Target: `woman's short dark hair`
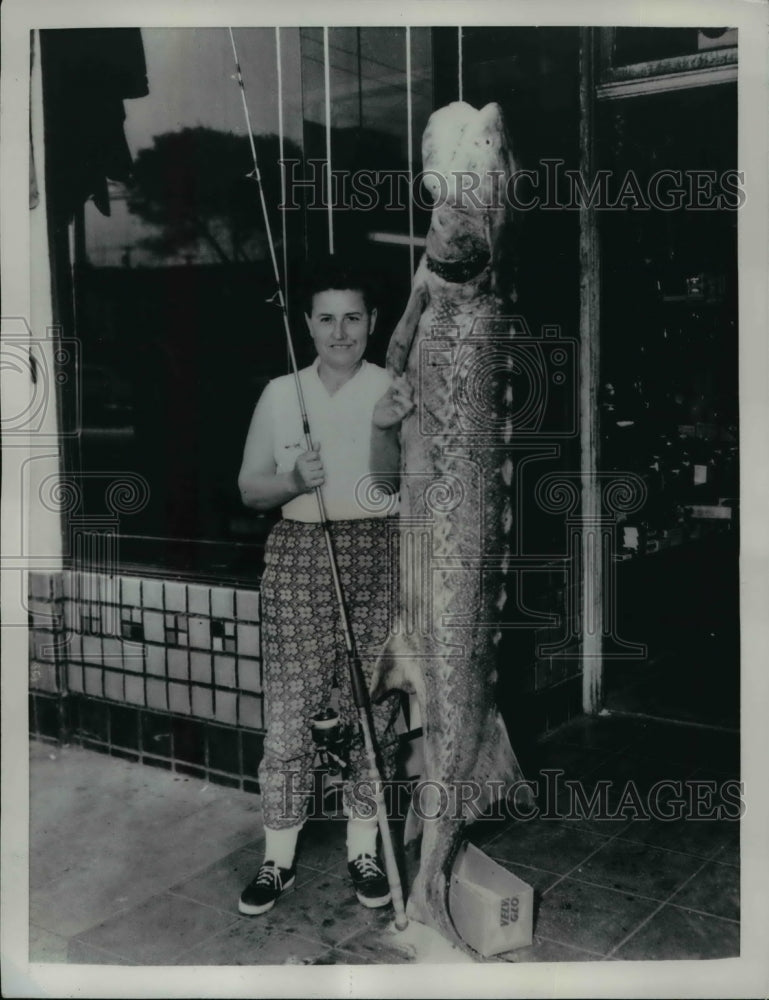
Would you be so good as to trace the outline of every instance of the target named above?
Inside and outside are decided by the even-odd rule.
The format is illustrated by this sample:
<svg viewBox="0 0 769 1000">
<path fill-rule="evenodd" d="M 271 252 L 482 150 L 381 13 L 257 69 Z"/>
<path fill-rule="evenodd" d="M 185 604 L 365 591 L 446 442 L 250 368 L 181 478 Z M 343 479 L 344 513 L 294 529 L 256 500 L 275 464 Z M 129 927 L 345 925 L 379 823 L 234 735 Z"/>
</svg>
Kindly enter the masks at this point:
<svg viewBox="0 0 769 1000">
<path fill-rule="evenodd" d="M 311 315 L 314 295 L 331 289 L 358 291 L 362 294 L 367 311 L 371 312 L 376 307 L 376 297 L 374 284 L 367 270 L 359 262 L 337 256 L 331 255 L 311 265 L 305 273 L 302 290 L 302 302 L 304 313 Z"/>
</svg>

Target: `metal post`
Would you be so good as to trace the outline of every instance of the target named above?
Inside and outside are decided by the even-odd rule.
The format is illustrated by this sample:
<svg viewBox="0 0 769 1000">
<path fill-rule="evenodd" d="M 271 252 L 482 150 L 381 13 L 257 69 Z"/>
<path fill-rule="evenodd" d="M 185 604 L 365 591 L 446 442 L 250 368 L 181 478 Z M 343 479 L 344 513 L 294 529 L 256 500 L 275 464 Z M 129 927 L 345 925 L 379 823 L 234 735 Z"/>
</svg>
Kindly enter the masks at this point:
<svg viewBox="0 0 769 1000">
<path fill-rule="evenodd" d="M 579 378 L 581 498 L 581 516 L 583 523 L 598 523 L 601 513 L 600 487 L 597 475 L 600 451 L 600 430 L 598 401 L 600 369 L 600 250 L 595 210 L 583 203 L 579 212 L 580 300 L 580 347 Z M 601 560 L 592 558 L 591 541 L 586 530 L 583 537 L 581 593 L 581 651 L 583 674 L 583 710 L 587 713 L 596 713 L 601 707 L 603 673 L 602 652 L 603 576 Z M 595 28 L 580 28 L 580 171 L 585 183 L 590 184 L 595 170 Z"/>
</svg>

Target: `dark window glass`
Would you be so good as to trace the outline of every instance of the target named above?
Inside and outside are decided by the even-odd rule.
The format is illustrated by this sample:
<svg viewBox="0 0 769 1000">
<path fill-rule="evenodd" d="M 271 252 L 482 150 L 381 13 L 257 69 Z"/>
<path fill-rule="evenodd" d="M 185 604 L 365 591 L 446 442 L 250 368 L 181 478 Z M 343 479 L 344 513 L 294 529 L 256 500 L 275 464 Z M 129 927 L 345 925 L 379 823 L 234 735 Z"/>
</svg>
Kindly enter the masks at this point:
<svg viewBox="0 0 769 1000">
<path fill-rule="evenodd" d="M 615 67 L 689 55 L 717 48 L 722 48 L 736 45 L 736 30 L 731 30 L 725 27 L 691 28 L 615 28 L 612 62 Z"/>
</svg>

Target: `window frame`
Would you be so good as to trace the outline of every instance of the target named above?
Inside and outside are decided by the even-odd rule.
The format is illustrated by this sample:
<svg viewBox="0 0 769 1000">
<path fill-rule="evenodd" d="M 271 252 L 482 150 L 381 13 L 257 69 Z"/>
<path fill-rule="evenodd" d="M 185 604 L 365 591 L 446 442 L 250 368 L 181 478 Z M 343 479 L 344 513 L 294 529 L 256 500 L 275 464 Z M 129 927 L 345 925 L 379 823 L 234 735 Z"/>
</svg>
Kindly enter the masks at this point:
<svg viewBox="0 0 769 1000">
<path fill-rule="evenodd" d="M 736 81 L 738 70 L 738 46 L 711 49 L 689 54 L 623 65 L 614 65 L 614 51 L 617 27 L 596 28 L 598 36 L 597 52 L 598 70 L 596 86 L 596 99 L 601 100 L 611 100 L 634 96 Z"/>
</svg>

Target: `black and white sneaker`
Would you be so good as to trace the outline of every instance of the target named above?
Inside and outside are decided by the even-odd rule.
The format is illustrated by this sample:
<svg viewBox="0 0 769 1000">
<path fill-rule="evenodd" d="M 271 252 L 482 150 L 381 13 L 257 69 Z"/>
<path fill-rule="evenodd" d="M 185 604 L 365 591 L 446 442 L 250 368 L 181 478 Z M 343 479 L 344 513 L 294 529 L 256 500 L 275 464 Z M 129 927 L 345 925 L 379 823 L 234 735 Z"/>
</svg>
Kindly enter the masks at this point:
<svg viewBox="0 0 769 1000">
<path fill-rule="evenodd" d="M 243 891 L 240 897 L 238 907 L 240 913 L 247 915 L 257 915 L 265 912 L 272 908 L 282 892 L 292 887 L 295 881 L 295 865 L 288 869 L 281 868 L 271 861 L 265 861 L 260 868 L 256 876 Z"/>
<path fill-rule="evenodd" d="M 391 894 L 386 876 L 379 863 L 378 859 L 369 854 L 363 853 L 347 864 L 348 868 L 358 900 L 363 906 L 370 908 L 383 907 L 391 901 Z"/>
</svg>

